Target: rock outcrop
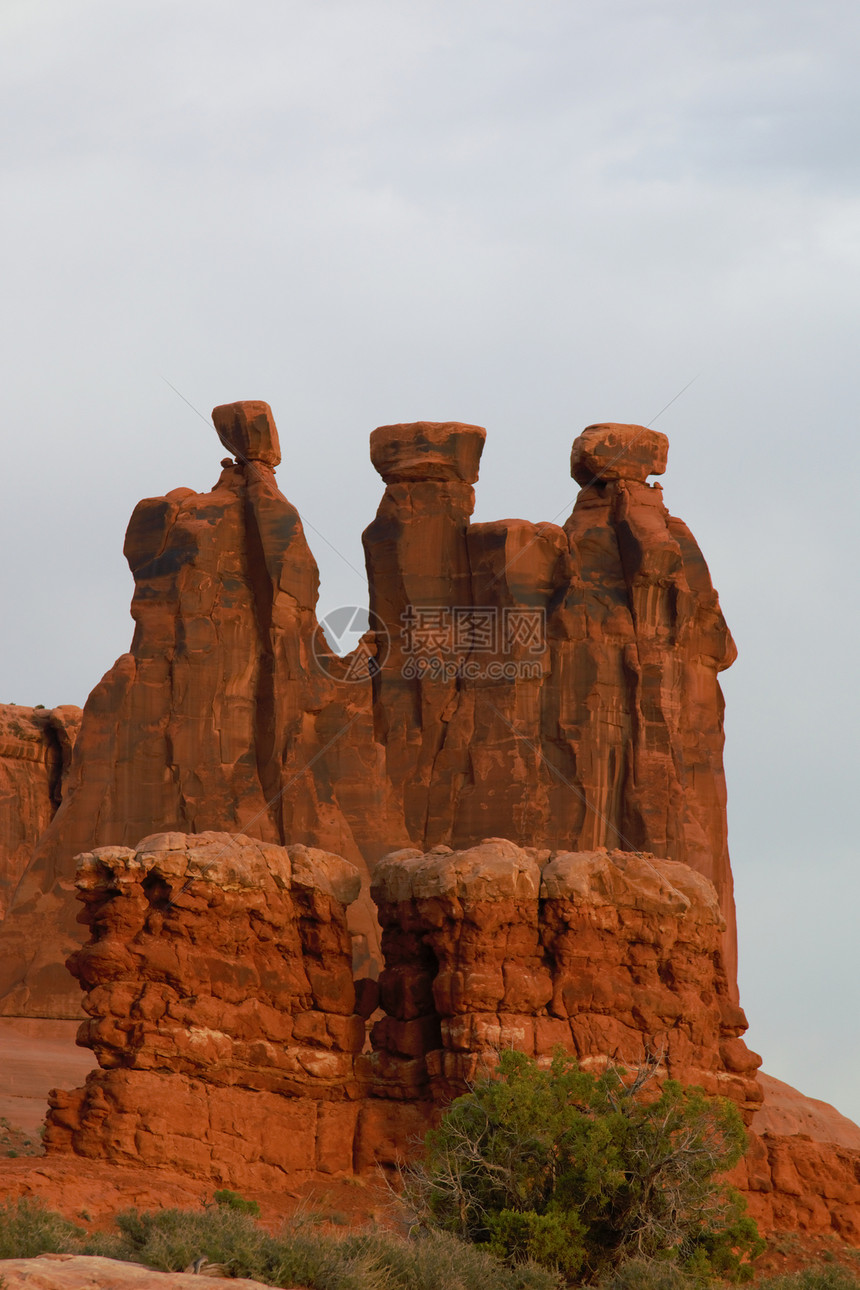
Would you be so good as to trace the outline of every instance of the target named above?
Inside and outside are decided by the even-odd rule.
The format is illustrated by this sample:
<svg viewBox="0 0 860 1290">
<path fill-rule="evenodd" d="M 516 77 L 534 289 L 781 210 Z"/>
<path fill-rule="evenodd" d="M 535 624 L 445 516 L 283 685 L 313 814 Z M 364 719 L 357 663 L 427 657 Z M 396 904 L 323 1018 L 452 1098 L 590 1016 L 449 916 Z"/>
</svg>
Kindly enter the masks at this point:
<svg viewBox="0 0 860 1290">
<path fill-rule="evenodd" d="M 106 846 L 79 858 L 77 883 L 91 940 L 71 957 L 69 967 L 84 989 L 85 1020 L 77 1042 L 92 1049 L 100 1063 L 81 1090 L 53 1094 L 46 1143 L 49 1153 L 65 1150 L 93 1159 L 156 1165 L 168 1159 L 172 1168 L 239 1187 L 275 1185 L 287 1173 L 351 1171 L 359 1104 L 353 1061 L 365 1043 L 365 1020 L 357 1011 L 346 910 L 361 891 L 359 870 L 337 856 L 299 845 L 283 848 L 213 831 L 192 837 L 171 832 L 146 838 L 136 849 Z"/>
<path fill-rule="evenodd" d="M 40 839 L 0 931 L 0 1012 L 71 1016 L 78 1007 L 61 963 L 78 942 L 72 892 L 74 855 L 102 845 L 132 845 L 152 831 L 228 830 L 277 844 L 301 843 L 345 855 L 367 878 L 374 863 L 392 848 L 470 847 L 488 835 L 559 851 L 609 849 L 649 852 L 688 865 L 714 882 L 726 926 L 723 945 L 729 988 L 735 990 L 734 906 L 726 837 L 722 702 L 717 676 L 735 654 L 704 560 L 685 525 L 671 517 L 649 475 L 666 470 L 666 436 L 640 426 L 590 426 L 574 443 L 570 469 L 582 488 L 565 527 L 514 520 L 470 524 L 484 429 L 453 422 L 383 426 L 371 435 L 371 457 L 386 486 L 377 517 L 364 533 L 373 627 L 352 659 L 331 655 L 315 616 L 318 576 L 298 514 L 276 487 L 279 439 L 267 404 L 247 401 L 214 409 L 218 437 L 233 453 L 211 493 L 180 489 L 138 504 L 124 546 L 134 578 L 134 641 L 89 697 L 60 809 Z M 376 956 L 374 915 L 365 892 L 351 912 L 358 959 Z"/>
<path fill-rule="evenodd" d="M 443 1103 L 458 1095 L 499 1050 L 510 1047 L 546 1059 L 558 1044 L 584 1062 L 610 1057 L 633 1066 L 658 1053 L 666 1074 L 738 1102 L 748 1122 L 762 1099 L 754 1074 L 761 1060 L 742 1043 L 747 1019 L 732 997 L 719 948 L 724 922 L 712 884 L 684 864 L 614 851 L 554 852 L 520 848 L 501 838 L 465 850 L 397 851 L 377 865 L 372 889 L 382 925 L 385 966 L 380 978 L 380 998 L 387 1015 L 373 1030 L 379 1076 L 395 1097 L 427 1097 Z"/>
<path fill-rule="evenodd" d="M 222 1290 L 225 1273 L 219 1270 L 207 1276 L 205 1260 L 202 1264 L 203 1272 L 165 1273 L 136 1264 L 126 1263 L 104 1257 L 64 1254 L 47 1254 L 36 1257 L 0 1260 L 0 1282 L 6 1290 Z M 263 1283 L 244 1278 L 234 1278 L 234 1290 L 267 1290 Z"/>
<path fill-rule="evenodd" d="M 0 916 L 2 920 L 19 880 L 30 862 L 35 845 L 50 823 L 62 801 L 73 749 L 81 721 L 81 710 L 71 705 L 50 709 L 10 705 L 0 705 Z"/>
<path fill-rule="evenodd" d="M 805 1096 L 791 1086 L 761 1070 L 757 1077 L 764 1097 L 753 1119 L 752 1128 L 757 1134 L 778 1137 L 804 1136 L 814 1141 L 860 1152 L 860 1127 L 826 1102 Z"/>
</svg>

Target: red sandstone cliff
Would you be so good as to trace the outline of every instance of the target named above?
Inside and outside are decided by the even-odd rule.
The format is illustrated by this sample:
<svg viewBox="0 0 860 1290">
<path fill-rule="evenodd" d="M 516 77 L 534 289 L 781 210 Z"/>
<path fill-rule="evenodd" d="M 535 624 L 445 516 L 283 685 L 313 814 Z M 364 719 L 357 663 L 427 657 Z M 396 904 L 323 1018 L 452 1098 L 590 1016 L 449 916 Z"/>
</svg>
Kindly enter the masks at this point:
<svg viewBox="0 0 860 1290">
<path fill-rule="evenodd" d="M 54 709 L 30 708 L 12 704 L 0 706 L 0 920 L 5 913 L 20 878 L 29 864 L 35 843 L 48 827 L 63 799 L 73 749 L 82 716 L 80 709 L 69 705 Z"/>
</svg>

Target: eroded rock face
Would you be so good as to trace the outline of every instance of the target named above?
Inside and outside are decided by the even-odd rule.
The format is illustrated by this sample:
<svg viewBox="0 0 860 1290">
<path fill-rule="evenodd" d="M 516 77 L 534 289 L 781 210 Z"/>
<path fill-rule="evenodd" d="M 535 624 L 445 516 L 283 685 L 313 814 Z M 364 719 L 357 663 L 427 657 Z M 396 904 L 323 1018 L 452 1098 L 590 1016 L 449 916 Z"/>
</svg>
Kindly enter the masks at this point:
<svg viewBox="0 0 860 1290">
<path fill-rule="evenodd" d="M 62 801 L 73 749 L 81 721 L 81 710 L 71 705 L 50 709 L 10 705 L 0 705 L 0 921 L 4 915 L 20 878 L 29 864 L 35 845 L 50 823 Z"/>
<path fill-rule="evenodd" d="M 154 830 L 243 830 L 269 843 L 288 839 L 338 851 L 362 867 L 386 848 L 376 835 L 385 812 L 381 751 L 373 741 L 369 686 L 339 685 L 315 663 L 312 654 L 318 574 L 296 511 L 278 490 L 269 460 L 277 456 L 277 435 L 266 404 L 249 404 L 216 409 L 222 433 L 241 437 L 246 464 L 226 463 L 212 492 L 199 494 L 185 488 L 139 503 L 129 524 L 124 550 L 135 580 L 133 644 L 91 693 L 84 711 L 80 738 L 57 815 L 42 835 L 0 934 L 0 1012 L 73 1017 L 79 1008 L 62 961 L 80 943 L 70 882 L 75 855 L 101 845 L 131 845 Z M 379 939 L 367 895 L 356 903 L 354 918 L 358 958 L 367 957 Z"/>
<path fill-rule="evenodd" d="M 262 401 L 241 401 L 216 407 L 212 413 L 213 424 L 222 443 L 241 465 L 246 465 L 250 462 L 258 462 L 272 468 L 280 464 L 281 456 L 279 437 L 270 406 Z"/>
<path fill-rule="evenodd" d="M 650 475 L 665 473 L 668 454 L 668 439 L 662 433 L 643 426 L 614 423 L 602 423 L 587 427 L 574 442 L 571 454 L 571 476 L 582 486 L 622 479 L 644 483 Z"/>
<path fill-rule="evenodd" d="M 219 406 L 213 415 L 220 439 L 235 453 L 208 494 L 182 489 L 139 503 L 124 546 L 134 578 L 135 640 L 90 696 L 60 809 L 38 843 L 0 933 L 0 1012 L 73 1016 L 78 1005 L 61 963 L 78 941 L 71 890 L 73 855 L 103 845 L 130 845 L 154 830 L 241 832 L 275 844 L 302 842 L 344 855 L 364 872 L 395 846 L 465 848 L 493 835 L 545 849 L 648 851 L 688 865 L 715 882 L 726 927 L 723 946 L 729 983 L 734 990 L 734 908 L 726 836 L 722 701 L 717 675 L 735 656 L 703 558 L 685 525 L 670 516 L 646 475 L 665 469 L 666 437 L 638 426 L 590 426 L 575 442 L 571 468 L 584 485 L 565 527 L 511 520 L 471 525 L 474 488 L 486 432 L 474 425 L 422 422 L 381 427 L 371 437 L 371 457 L 387 485 L 377 516 L 364 534 L 374 628 L 352 659 L 330 656 L 315 616 L 318 576 L 298 515 L 274 482 L 281 446 L 268 404 L 246 402 Z M 351 909 L 358 958 L 374 955 L 376 926 L 366 893 Z"/>
</svg>

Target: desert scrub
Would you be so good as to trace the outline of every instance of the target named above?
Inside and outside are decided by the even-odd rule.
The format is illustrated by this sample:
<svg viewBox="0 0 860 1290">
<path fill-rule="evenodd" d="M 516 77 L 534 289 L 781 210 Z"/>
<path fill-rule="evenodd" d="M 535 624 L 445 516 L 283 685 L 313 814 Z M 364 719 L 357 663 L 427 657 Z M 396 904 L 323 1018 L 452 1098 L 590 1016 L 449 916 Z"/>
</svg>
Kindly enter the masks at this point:
<svg viewBox="0 0 860 1290">
<path fill-rule="evenodd" d="M 40 1201 L 26 1198 L 4 1201 L 0 1206 L 0 1259 L 33 1257 L 45 1253 L 82 1252 L 82 1244 L 85 1234 L 82 1230 L 56 1213 L 47 1209 Z"/>
<path fill-rule="evenodd" d="M 425 1159 L 403 1171 L 404 1199 L 417 1222 L 473 1241 L 512 1263 L 527 1258 L 563 1274 L 570 1283 L 598 1280 L 632 1259 L 644 1266 L 654 1259 L 670 1259 L 700 1281 L 718 1275 L 740 1280 L 752 1274 L 748 1261 L 765 1248 L 740 1196 L 718 1180 L 743 1154 L 747 1139 L 736 1106 L 670 1080 L 655 1090 L 656 1059 L 631 1073 L 611 1065 L 599 1077 L 581 1069 L 574 1059 L 558 1050 L 549 1069 L 513 1050 L 500 1055 L 498 1067 L 451 1104 L 437 1129 L 427 1134 Z"/>
<path fill-rule="evenodd" d="M 857 1274 L 842 1266 L 831 1264 L 813 1265 L 796 1272 L 777 1274 L 760 1279 L 757 1285 L 762 1290 L 860 1290 L 860 1279 Z"/>
<path fill-rule="evenodd" d="M 412 1240 L 378 1231 L 337 1236 L 323 1232 L 305 1220 L 286 1225 L 278 1235 L 272 1235 L 235 1207 L 220 1205 L 199 1212 L 174 1209 L 148 1213 L 126 1211 L 116 1217 L 116 1233 L 95 1235 L 87 1241 L 87 1252 L 138 1263 L 165 1271 L 183 1270 L 203 1256 L 210 1263 L 219 1264 L 232 1276 L 252 1278 L 273 1286 L 301 1286 L 311 1290 L 456 1290 L 558 1290 L 562 1282 L 554 1273 L 532 1266 L 507 1267 L 491 1254 L 442 1233 L 430 1233 Z"/>
</svg>

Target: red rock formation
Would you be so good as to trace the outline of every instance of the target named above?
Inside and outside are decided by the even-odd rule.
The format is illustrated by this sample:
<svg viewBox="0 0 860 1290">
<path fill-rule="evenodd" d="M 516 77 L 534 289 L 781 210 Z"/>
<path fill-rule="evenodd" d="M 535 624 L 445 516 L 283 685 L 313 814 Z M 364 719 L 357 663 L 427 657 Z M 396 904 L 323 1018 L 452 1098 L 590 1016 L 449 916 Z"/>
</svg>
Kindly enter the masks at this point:
<svg viewBox="0 0 860 1290">
<path fill-rule="evenodd" d="M 360 874 L 340 857 L 299 845 L 285 849 L 238 836 L 211 832 L 196 836 L 169 833 L 146 838 L 137 849 L 107 846 L 79 858 L 77 886 L 92 938 L 68 963 L 85 992 L 84 1007 L 90 1018 L 80 1028 L 78 1043 L 92 1048 L 100 1064 L 80 1090 L 52 1095 L 46 1146 L 50 1154 L 70 1150 L 88 1158 L 155 1165 L 167 1159 L 178 1170 L 234 1185 L 273 1186 L 287 1173 L 351 1171 L 358 1109 L 353 1057 L 365 1044 L 365 1020 L 355 1012 L 351 943 L 345 909 L 359 895 Z"/>
<path fill-rule="evenodd" d="M 860 1245 L 860 1128 L 828 1104 L 806 1096 L 782 1082 L 760 1071 L 757 1077 L 763 1100 L 752 1119 L 750 1149 L 735 1173 L 734 1182 L 747 1192 L 748 1207 L 763 1231 L 799 1231 L 808 1234 L 834 1236 L 853 1245 Z"/>
<path fill-rule="evenodd" d="M 816 1235 L 835 1236 L 849 1244 L 860 1245 L 860 1151 L 815 1141 L 803 1133 L 786 1136 L 767 1133 L 750 1135 L 750 1145 L 744 1159 L 732 1173 L 729 1180 L 746 1194 L 749 1212 L 764 1233 L 785 1231 Z"/>
<path fill-rule="evenodd" d="M 104 847 L 78 857 L 76 886 L 91 940 L 68 961 L 86 996 L 78 1042 L 92 1049 L 100 1065 L 81 1090 L 52 1096 L 47 1147 L 93 1158 L 152 1163 L 164 1158 L 195 1176 L 264 1186 L 282 1173 L 386 1163 L 408 1151 L 415 1126 L 427 1122 L 428 1102 L 446 1103 L 507 1045 L 544 1059 L 560 1044 L 585 1061 L 613 1056 L 634 1064 L 659 1047 L 667 1074 L 733 1097 L 749 1114 L 761 1099 L 752 1075 L 760 1060 L 739 1039 L 747 1022 L 731 999 L 718 948 L 722 922 L 712 884 L 683 865 L 622 853 L 548 854 L 494 838 L 466 851 L 395 852 L 377 865 L 373 888 L 382 923 L 385 965 L 379 984 L 383 1018 L 372 1027 L 372 1051 L 365 1053 L 365 1021 L 376 999 L 357 1005 L 345 911 L 360 891 L 357 869 L 333 855 L 303 846 L 284 848 L 222 833 L 147 837 L 137 848 Z M 240 1123 L 249 1144 L 240 1162 L 236 1138 Z"/>
<path fill-rule="evenodd" d="M 713 884 L 686 866 L 652 857 L 604 851 L 550 854 L 494 838 L 465 851 L 396 852 L 379 863 L 373 883 L 384 931 L 380 999 L 385 1015 L 372 1027 L 370 1051 L 365 1050 L 365 1019 L 377 1001 L 368 981 L 354 989 L 345 909 L 359 889 L 359 871 L 335 856 L 303 846 L 285 848 L 219 833 L 162 835 L 147 839 L 136 849 L 106 847 L 79 858 L 77 884 L 91 940 L 69 962 L 84 991 L 87 1014 L 78 1041 L 92 1048 L 101 1064 L 80 1090 L 52 1093 L 46 1145 L 52 1159 L 67 1155 L 159 1169 L 165 1161 L 190 1177 L 242 1188 L 275 1187 L 315 1175 L 374 1171 L 408 1157 L 446 1102 L 509 1044 L 546 1061 L 558 1044 L 588 1065 L 613 1057 L 631 1066 L 658 1051 L 664 1073 L 734 1099 L 753 1128 L 748 1153 L 733 1174 L 763 1230 L 797 1230 L 860 1243 L 860 1129 L 838 1144 L 816 1140 L 832 1130 L 820 1112 L 796 1133 L 798 1094 L 786 1119 L 784 1086 L 764 1085 L 784 1106 L 763 1110 L 756 1058 L 743 1044 L 744 1015 L 731 998 L 718 944 L 722 921 Z"/>
<path fill-rule="evenodd" d="M 363 1169 L 394 1161 L 438 1109 L 502 1043 L 544 1056 L 559 1042 L 588 1062 L 614 1055 L 632 1063 L 657 1044 L 668 1073 L 734 1097 L 754 1124 L 753 1144 L 737 1175 L 763 1225 L 860 1237 L 860 1154 L 783 1109 L 764 1112 L 735 989 L 733 893 L 726 841 L 722 698 L 716 676 L 736 654 L 700 550 L 646 478 L 666 470 L 667 439 L 643 426 L 592 425 L 574 442 L 570 471 L 582 488 L 565 527 L 514 520 L 470 525 L 484 430 L 451 422 L 380 427 L 371 438 L 371 456 L 387 487 L 376 518 L 364 535 L 374 627 L 351 660 L 328 655 L 315 615 L 318 575 L 297 513 L 275 486 L 279 439 L 267 404 L 247 401 L 214 409 L 217 435 L 233 454 L 211 493 L 178 489 L 136 507 L 124 546 L 135 581 L 133 644 L 89 697 L 73 758 L 75 710 L 0 709 L 0 902 L 26 866 L 0 933 L 0 1011 L 74 1016 L 78 1002 L 60 960 L 80 942 L 72 905 L 73 855 L 85 851 L 79 881 L 94 939 L 71 958 L 92 1015 L 81 1033 L 102 1064 L 83 1090 L 53 1099 L 51 1149 L 154 1164 L 166 1153 L 191 1175 L 267 1186 L 290 1172 Z M 373 982 L 352 987 L 345 907 L 341 853 L 363 874 L 395 846 L 374 877 L 386 954 L 371 1052 L 360 1052 L 376 998 Z M 353 950 L 366 957 L 376 933 L 366 889 L 352 907 Z M 214 829 L 247 834 L 236 844 L 222 834 L 187 840 L 180 831 Z"/>
<path fill-rule="evenodd" d="M 469 847 L 488 834 L 559 851 L 607 846 L 652 852 L 689 865 L 715 881 L 726 923 L 726 971 L 734 989 L 734 910 L 726 838 L 719 671 L 735 654 L 701 555 L 683 524 L 671 518 L 645 476 L 666 468 L 666 437 L 641 427 L 591 426 L 573 447 L 572 470 L 585 484 L 565 528 L 509 520 L 469 526 L 484 430 L 452 422 L 382 427 L 372 435 L 371 455 L 387 486 L 378 514 L 364 535 L 375 631 L 354 659 L 318 658 L 322 637 L 315 616 L 318 574 L 297 513 L 277 489 L 278 436 L 267 404 L 250 402 L 220 406 L 213 414 L 219 436 L 236 453 L 209 494 L 182 489 L 139 503 L 124 546 L 135 580 L 135 640 L 90 696 L 61 808 L 39 842 L 0 934 L 0 1012 L 74 1016 L 77 1004 L 60 963 L 77 942 L 72 901 L 72 856 L 95 846 L 132 843 L 154 830 L 238 830 L 269 842 L 300 842 L 336 851 L 368 871 L 384 852 L 402 845 Z M 371 950 L 375 924 L 366 896 L 353 909 L 359 957 Z"/>
<path fill-rule="evenodd" d="M 51 822 L 62 800 L 73 748 L 82 715 L 80 709 L 70 705 L 52 709 L 22 707 L 18 705 L 0 705 L 0 921 L 4 915 L 18 882 L 30 861 L 35 844 Z"/>
</svg>

